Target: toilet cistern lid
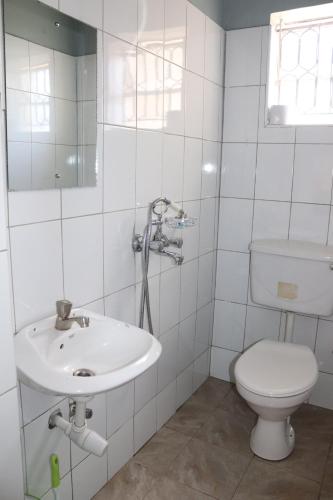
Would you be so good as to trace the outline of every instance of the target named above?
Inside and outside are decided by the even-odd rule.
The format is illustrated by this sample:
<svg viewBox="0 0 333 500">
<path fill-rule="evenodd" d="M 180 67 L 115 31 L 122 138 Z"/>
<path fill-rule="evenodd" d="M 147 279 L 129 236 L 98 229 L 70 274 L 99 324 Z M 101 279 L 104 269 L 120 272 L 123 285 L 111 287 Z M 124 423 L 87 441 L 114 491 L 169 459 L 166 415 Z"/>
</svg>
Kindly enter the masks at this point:
<svg viewBox="0 0 333 500">
<path fill-rule="evenodd" d="M 317 380 L 318 376 L 318 367 L 316 359 L 313 353 L 307 346 L 278 342 L 270 340 L 261 340 L 245 351 L 235 364 L 235 375 L 237 382 L 250 391 L 259 395 L 274 397 L 285 397 L 300 394 L 313 387 Z"/>
</svg>

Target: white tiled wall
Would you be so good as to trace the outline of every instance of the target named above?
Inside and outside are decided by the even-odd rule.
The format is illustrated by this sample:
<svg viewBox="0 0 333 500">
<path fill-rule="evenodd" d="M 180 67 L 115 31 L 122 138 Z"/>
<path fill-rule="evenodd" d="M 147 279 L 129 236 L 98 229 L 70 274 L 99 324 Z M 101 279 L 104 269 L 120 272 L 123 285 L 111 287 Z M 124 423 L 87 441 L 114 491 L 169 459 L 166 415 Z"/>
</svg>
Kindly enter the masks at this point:
<svg viewBox="0 0 333 500">
<path fill-rule="evenodd" d="M 333 127 L 265 127 L 266 71 L 268 44 L 268 27 L 228 31 L 226 38 L 226 64 L 222 166 L 215 310 L 211 370 L 212 375 L 228 380 L 233 378 L 233 363 L 242 350 L 260 338 L 278 338 L 285 321 L 284 315 L 277 311 L 259 307 L 251 302 L 249 290 L 249 260 L 248 245 L 251 240 L 261 238 L 280 238 L 301 239 L 327 244 L 333 244 L 332 178 Z M 320 319 L 298 315 L 295 321 L 295 341 L 309 345 L 316 354 L 320 369 L 319 381 L 311 397 L 311 402 L 326 407 L 333 408 L 332 398 L 333 382 L 333 318 Z"/>
<path fill-rule="evenodd" d="M 14 328 L 9 257 L 9 247 L 7 223 L 7 186 L 5 162 L 5 146 L 4 115 L 1 110 L 0 117 L 0 238 L 0 341 L 1 345 L 0 356 L 0 412 L 1 416 L 0 437 L 1 446 L 0 457 L 0 497 L 9 500 L 23 499 L 23 478 L 21 444 L 18 392 L 14 354 L 13 334 Z M 0 72 L 1 85 L 3 82 L 3 71 L 1 67 Z"/>
<path fill-rule="evenodd" d="M 53 0 L 51 5 L 98 28 L 98 186 L 94 188 L 9 193 L 9 213 L 16 330 L 34 321 L 54 313 L 56 299 L 66 297 L 76 304 L 131 322 L 137 322 L 141 283 L 141 256 L 133 254 L 131 247 L 133 227 L 140 233 L 145 223 L 148 203 L 162 194 L 182 203 L 191 216 L 198 217 L 198 226 L 183 232 L 185 265 L 177 268 L 169 259 L 151 256 L 150 281 L 154 329 L 163 346 L 163 354 L 157 365 L 133 382 L 93 401 L 94 416 L 89 424 L 110 441 L 108 456 L 101 459 L 84 454 L 46 426 L 49 413 L 60 405 L 66 413 L 67 401 L 46 396 L 21 386 L 22 419 L 29 493 L 49 499 L 50 476 L 47 455 L 52 451 L 58 453 L 61 466 L 63 500 L 87 500 L 149 439 L 208 376 L 213 319 L 213 300 L 216 253 L 222 117 L 224 31 L 185 0 L 135 1 L 113 0 L 103 1 Z"/>
</svg>

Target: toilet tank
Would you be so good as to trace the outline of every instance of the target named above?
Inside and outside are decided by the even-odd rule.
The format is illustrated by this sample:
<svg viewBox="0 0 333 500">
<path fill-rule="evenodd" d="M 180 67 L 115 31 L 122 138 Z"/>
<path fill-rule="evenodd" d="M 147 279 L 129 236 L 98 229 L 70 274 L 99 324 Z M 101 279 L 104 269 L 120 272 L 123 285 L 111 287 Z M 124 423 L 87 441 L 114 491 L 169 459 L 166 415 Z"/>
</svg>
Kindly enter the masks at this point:
<svg viewBox="0 0 333 500">
<path fill-rule="evenodd" d="M 288 311 L 325 316 L 333 315 L 333 246 L 326 246 L 309 242 L 286 240 L 272 240 L 254 240 L 250 245 L 251 258 L 250 263 L 250 286 L 252 299 L 255 303 Z"/>
</svg>

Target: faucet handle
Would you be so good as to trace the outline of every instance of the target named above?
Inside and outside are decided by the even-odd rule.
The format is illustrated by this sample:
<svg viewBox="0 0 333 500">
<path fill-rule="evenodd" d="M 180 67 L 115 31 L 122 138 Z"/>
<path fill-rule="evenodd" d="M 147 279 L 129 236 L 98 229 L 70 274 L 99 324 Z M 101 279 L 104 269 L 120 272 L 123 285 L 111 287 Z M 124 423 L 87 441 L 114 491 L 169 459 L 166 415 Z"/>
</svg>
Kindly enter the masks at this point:
<svg viewBox="0 0 333 500">
<path fill-rule="evenodd" d="M 56 301 L 56 308 L 58 317 L 64 320 L 69 318 L 71 311 L 72 307 L 72 303 L 68 300 L 64 299 L 62 300 L 60 300 Z"/>
</svg>

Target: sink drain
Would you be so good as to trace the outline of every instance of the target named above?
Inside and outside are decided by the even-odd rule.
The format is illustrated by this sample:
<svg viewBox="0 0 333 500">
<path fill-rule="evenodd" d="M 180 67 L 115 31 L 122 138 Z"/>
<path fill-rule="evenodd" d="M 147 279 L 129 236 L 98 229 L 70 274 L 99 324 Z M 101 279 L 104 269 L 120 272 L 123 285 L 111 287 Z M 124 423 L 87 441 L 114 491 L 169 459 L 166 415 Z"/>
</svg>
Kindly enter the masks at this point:
<svg viewBox="0 0 333 500">
<path fill-rule="evenodd" d="M 78 369 L 73 372 L 73 376 L 84 377 L 88 377 L 95 376 L 95 374 L 92 370 L 84 368 L 79 368 L 81 369 Z"/>
</svg>

